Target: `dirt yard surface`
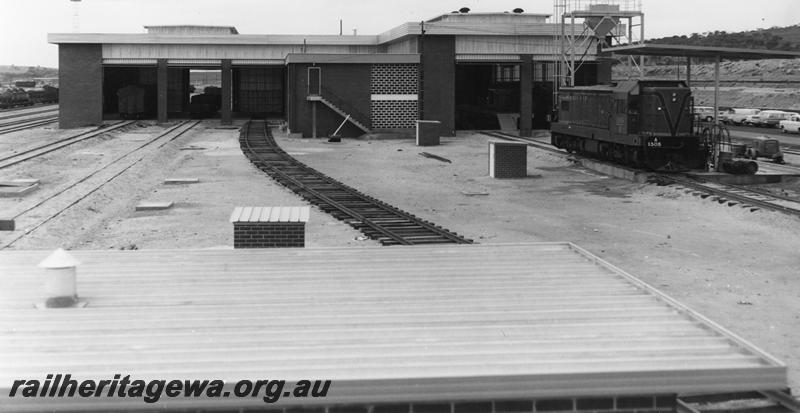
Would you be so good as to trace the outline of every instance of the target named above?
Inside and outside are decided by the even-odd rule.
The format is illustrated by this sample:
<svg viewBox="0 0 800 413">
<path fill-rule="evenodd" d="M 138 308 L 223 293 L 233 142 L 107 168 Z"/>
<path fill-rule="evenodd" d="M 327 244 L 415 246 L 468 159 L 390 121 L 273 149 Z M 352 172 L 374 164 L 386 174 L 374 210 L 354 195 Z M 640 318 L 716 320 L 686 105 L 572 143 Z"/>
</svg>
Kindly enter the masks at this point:
<svg viewBox="0 0 800 413">
<path fill-rule="evenodd" d="M 43 226 L 14 242 L 8 249 L 51 249 L 59 247 L 74 249 L 203 248 L 233 248 L 232 224 L 227 221 L 236 206 L 293 206 L 306 204 L 290 191 L 274 184 L 244 158 L 238 144 L 238 129 L 219 128 L 218 122 L 203 123 L 191 132 L 157 150 L 139 151 L 124 156 L 174 124 L 158 126 L 149 121 L 139 123 L 68 147 L 39 159 L 26 162 L 0 172 L 1 179 L 41 179 L 40 189 L 22 198 L 0 198 L 0 210 L 6 211 L 2 216 L 14 216 L 63 191 L 62 195 L 48 201 L 17 220 L 15 233 L 0 232 L 0 247 L 41 221 L 40 217 L 58 211 L 77 201 L 93 187 L 111 179 L 108 183 Z M 354 239 L 361 234 L 318 210 L 312 210 L 307 247 L 362 244 Z M 75 134 L 85 130 L 41 132 L 24 132 L 32 136 L 29 140 L 41 142 Z M 174 202 L 172 209 L 159 211 L 134 211 L 139 202 Z M 164 185 L 166 178 L 198 178 L 198 184 Z M 138 158 L 143 159 L 115 178 L 110 178 Z M 0 152 L 14 146 L 0 144 Z M 83 183 L 73 188 L 70 184 L 84 179 Z M 10 140 L 17 143 L 25 138 L 16 137 Z M 108 165 L 102 172 L 94 172 Z"/>
<path fill-rule="evenodd" d="M 569 240 L 641 279 L 758 346 L 789 365 L 790 387 L 800 390 L 800 253 L 800 220 L 777 213 L 724 206 L 672 188 L 613 179 L 575 165 L 566 158 L 529 148 L 527 179 L 499 180 L 488 178 L 488 136 L 463 132 L 454 138 L 443 138 L 441 146 L 418 148 L 411 139 L 369 140 L 346 139 L 338 144 L 321 139 L 292 139 L 276 130 L 279 144 L 298 159 L 356 188 L 481 243 L 507 243 Z M 232 228 L 227 219 L 235 206 L 304 206 L 303 200 L 276 184 L 251 165 L 238 149 L 238 131 L 207 121 L 197 129 L 155 151 L 146 152 L 138 163 L 40 228 L 19 239 L 8 249 L 79 249 L 232 248 Z M 141 121 L 137 126 L 61 150 L 39 161 L 31 161 L 0 173 L 1 179 L 41 178 L 43 187 L 23 198 L 0 198 L 0 210 L 16 214 L 33 206 L 162 131 L 164 127 Z M 361 240 L 361 234 L 314 208 L 307 229 L 307 247 L 352 245 L 381 247 L 374 241 Z M 74 199 L 45 207 L 40 213 L 21 217 L 16 232 L 0 232 L 0 246 L 34 224 L 38 216 L 64 207 Z M 174 201 L 172 209 L 137 213 L 133 207 L 143 201 Z M 165 185 L 162 180 L 175 177 L 200 178 L 197 184 Z M 423 151 L 449 159 L 450 163 L 419 156 Z"/>
</svg>

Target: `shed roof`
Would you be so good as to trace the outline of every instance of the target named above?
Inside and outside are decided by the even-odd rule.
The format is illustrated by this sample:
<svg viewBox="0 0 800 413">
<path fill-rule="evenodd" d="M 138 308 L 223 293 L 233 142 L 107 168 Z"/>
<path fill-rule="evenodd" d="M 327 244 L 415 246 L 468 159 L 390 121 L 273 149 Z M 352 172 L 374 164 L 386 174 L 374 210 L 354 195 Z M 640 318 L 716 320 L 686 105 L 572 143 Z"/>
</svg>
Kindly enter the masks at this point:
<svg viewBox="0 0 800 413">
<path fill-rule="evenodd" d="M 425 21 L 430 22 L 449 21 L 474 22 L 489 21 L 498 19 L 510 22 L 519 21 L 525 23 L 544 23 L 546 18 L 550 18 L 551 14 L 539 13 L 520 13 L 498 12 L 471 12 L 467 13 L 448 13 L 442 14 Z"/>
<path fill-rule="evenodd" d="M 718 47 L 695 46 L 646 43 L 647 44 L 618 46 L 603 49 L 603 52 L 611 52 L 616 54 L 631 55 L 681 56 L 696 57 L 714 57 L 718 56 L 723 59 L 791 59 L 800 57 L 800 52 L 771 50 Z"/>
<path fill-rule="evenodd" d="M 53 372 L 69 373 L 79 379 L 109 380 L 116 374 L 131 375 L 131 379 L 221 379 L 231 384 L 240 379 L 331 379 L 331 390 L 326 398 L 302 399 L 282 398 L 275 406 L 525 398 L 614 394 L 647 394 L 785 388 L 786 367 L 748 343 L 622 271 L 569 243 L 435 246 L 392 248 L 323 248 L 319 249 L 71 251 L 83 264 L 78 267 L 78 295 L 89 304 L 81 309 L 37 310 L 32 304 L 38 300 L 43 280 L 36 265 L 49 251 L 0 251 L 0 393 L 7 394 L 13 379 L 41 379 Z M 107 410 L 113 407 L 144 408 L 141 398 L 16 398 L 2 397 L 0 410 Z M 228 398 L 212 399 L 170 398 L 150 407 L 210 406 L 264 406 L 260 398 Z"/>
<path fill-rule="evenodd" d="M 153 25 L 144 27 L 149 32 L 147 33 L 156 34 L 165 34 L 169 33 L 178 34 L 238 34 L 238 30 L 232 26 L 220 26 L 198 25 Z"/>
<path fill-rule="evenodd" d="M 60 44 L 79 43 L 102 44 L 202 44 L 252 45 L 295 44 L 368 45 L 383 45 L 421 34 L 422 28 L 419 22 L 403 23 L 378 35 L 312 35 L 304 34 L 294 35 L 276 34 L 244 35 L 230 36 L 238 33 L 234 27 L 228 26 L 173 25 L 161 26 L 145 26 L 148 30 L 148 34 L 114 33 L 49 33 L 47 39 L 49 43 Z M 424 26 L 426 35 L 487 36 L 552 36 L 560 26 L 546 22 L 547 14 L 523 13 L 495 13 L 444 14 L 428 20 Z"/>
<path fill-rule="evenodd" d="M 345 54 L 323 53 L 288 53 L 285 60 L 287 64 L 299 64 L 303 63 L 316 64 L 418 64 L 420 60 L 420 54 L 377 53 L 371 54 Z"/>
</svg>

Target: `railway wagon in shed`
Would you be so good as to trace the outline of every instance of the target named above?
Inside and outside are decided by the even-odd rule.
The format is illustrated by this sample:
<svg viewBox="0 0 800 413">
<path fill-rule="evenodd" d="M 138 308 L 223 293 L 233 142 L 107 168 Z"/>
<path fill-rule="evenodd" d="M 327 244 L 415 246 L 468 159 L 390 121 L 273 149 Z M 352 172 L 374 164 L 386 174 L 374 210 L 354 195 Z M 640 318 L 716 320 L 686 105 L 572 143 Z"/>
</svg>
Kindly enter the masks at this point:
<svg viewBox="0 0 800 413">
<path fill-rule="evenodd" d="M 625 81 L 618 84 L 563 88 L 559 90 L 558 118 L 551 126 L 552 144 L 556 147 L 642 168 L 657 170 L 682 170 L 704 168 L 707 150 L 705 141 L 693 128 L 691 89 L 682 81 Z"/>
</svg>

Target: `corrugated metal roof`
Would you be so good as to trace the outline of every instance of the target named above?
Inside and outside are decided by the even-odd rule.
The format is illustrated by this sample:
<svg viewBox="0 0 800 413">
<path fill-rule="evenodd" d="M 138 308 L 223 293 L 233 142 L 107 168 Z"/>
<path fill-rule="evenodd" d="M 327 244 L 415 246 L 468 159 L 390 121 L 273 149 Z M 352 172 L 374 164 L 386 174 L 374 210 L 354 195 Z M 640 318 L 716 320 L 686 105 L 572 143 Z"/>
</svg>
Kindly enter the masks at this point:
<svg viewBox="0 0 800 413">
<path fill-rule="evenodd" d="M 149 65 L 157 65 L 157 59 L 145 58 L 103 58 L 102 64 L 107 65 Z"/>
<path fill-rule="evenodd" d="M 230 218 L 230 222 L 307 222 L 310 215 L 310 208 L 306 206 L 300 207 L 286 207 L 280 206 L 278 207 L 236 207 L 232 213 Z"/>
<path fill-rule="evenodd" d="M 368 54 L 345 54 L 323 53 L 289 53 L 286 58 L 286 63 L 291 64 L 301 63 L 326 64 L 336 63 L 341 64 L 418 64 L 420 59 L 419 54 L 390 54 L 386 53 Z"/>
<path fill-rule="evenodd" d="M 220 26 L 198 25 L 155 25 L 153 26 L 143 26 L 150 34 L 175 34 L 186 35 L 209 34 L 238 35 L 238 30 L 232 26 Z"/>
<path fill-rule="evenodd" d="M 468 63 L 472 62 L 479 63 L 517 63 L 521 62 L 521 58 L 519 54 L 456 54 L 456 63 Z M 534 54 L 531 59 L 536 62 L 549 62 L 558 61 L 560 57 L 552 54 Z M 592 61 L 596 60 L 596 56 L 592 55 L 588 55 L 584 57 L 584 61 Z"/>
<path fill-rule="evenodd" d="M 168 59 L 167 64 L 171 66 L 221 66 L 221 59 Z"/>
<path fill-rule="evenodd" d="M 231 64 L 235 66 L 240 65 L 252 65 L 261 66 L 268 65 L 266 66 L 273 65 L 284 65 L 285 63 L 284 59 L 233 59 Z"/>
<path fill-rule="evenodd" d="M 626 45 L 604 48 L 603 51 L 624 55 L 644 55 L 667 56 L 708 57 L 718 56 L 727 59 L 789 59 L 800 58 L 800 52 L 793 51 L 755 49 L 700 46 L 676 45 L 668 44 L 647 43 L 647 44 Z"/>
<path fill-rule="evenodd" d="M 160 44 L 171 45 L 194 44 L 251 45 L 371 45 L 377 45 L 377 35 L 344 36 L 336 35 L 291 35 L 287 34 L 265 35 L 183 35 L 149 34 L 109 33 L 49 33 L 46 40 L 50 43 L 63 44 L 72 43 L 105 44 Z"/>
<path fill-rule="evenodd" d="M 456 13 L 454 12 L 440 15 L 425 21 L 429 22 L 446 21 L 448 20 L 474 22 L 493 21 L 521 21 L 528 24 L 535 23 L 544 23 L 546 18 L 550 17 L 552 14 L 534 13 L 483 12 Z"/>
<path fill-rule="evenodd" d="M 521 62 L 520 54 L 456 54 L 456 62 L 467 62 L 471 61 L 484 62 Z"/>
<path fill-rule="evenodd" d="M 74 378 L 111 379 L 114 374 L 131 375 L 131 379 L 222 379 L 231 384 L 240 379 L 332 379 L 328 398 L 282 399 L 273 406 L 497 399 L 614 394 L 652 394 L 785 388 L 786 367 L 746 342 L 620 270 L 568 243 L 535 244 L 257 250 L 70 251 L 82 264 L 78 268 L 78 296 L 89 304 L 81 309 L 37 310 L 32 304 L 40 300 L 43 270 L 35 267 L 50 251 L 0 251 L 0 394 L 7 395 L 13 379 L 43 379 L 47 373 L 71 373 Z M 158 408 L 196 405 L 265 407 L 261 398 L 165 399 L 163 404 L 146 405 L 136 398 L 12 398 L 0 397 L 0 410 L 103 409 L 121 405 L 136 408 Z"/>
</svg>

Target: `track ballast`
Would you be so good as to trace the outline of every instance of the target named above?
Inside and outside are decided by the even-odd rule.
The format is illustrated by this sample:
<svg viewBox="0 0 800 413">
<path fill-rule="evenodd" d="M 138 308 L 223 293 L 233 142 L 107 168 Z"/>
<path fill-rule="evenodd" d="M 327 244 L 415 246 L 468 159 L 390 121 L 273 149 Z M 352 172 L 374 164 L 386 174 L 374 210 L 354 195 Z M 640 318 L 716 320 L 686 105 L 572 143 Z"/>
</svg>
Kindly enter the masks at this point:
<svg viewBox="0 0 800 413">
<path fill-rule="evenodd" d="M 362 193 L 317 171 L 298 161 L 277 146 L 264 121 L 250 121 L 241 129 L 240 142 L 242 150 L 254 165 L 278 182 L 334 217 L 347 223 L 370 238 L 377 240 L 383 245 L 410 245 L 451 243 L 466 244 L 472 241 Z"/>
</svg>

